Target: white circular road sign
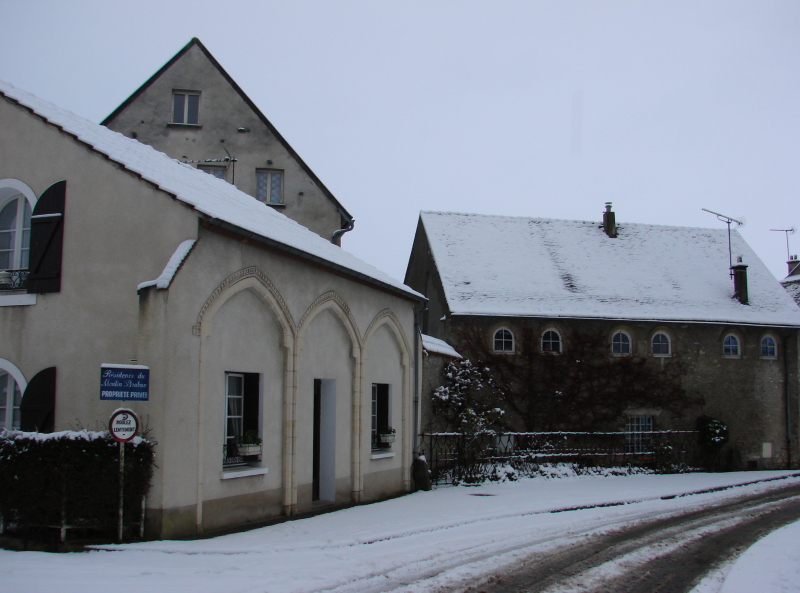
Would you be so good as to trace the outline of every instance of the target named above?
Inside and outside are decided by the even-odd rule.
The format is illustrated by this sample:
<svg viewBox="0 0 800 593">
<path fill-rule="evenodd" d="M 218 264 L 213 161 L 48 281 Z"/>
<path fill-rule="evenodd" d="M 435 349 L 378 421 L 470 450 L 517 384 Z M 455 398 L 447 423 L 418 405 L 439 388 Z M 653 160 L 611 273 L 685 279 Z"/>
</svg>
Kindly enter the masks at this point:
<svg viewBox="0 0 800 593">
<path fill-rule="evenodd" d="M 118 409 L 112 415 L 109 422 L 109 429 L 112 437 L 119 442 L 126 442 L 131 440 L 138 434 L 139 428 L 139 422 L 137 416 L 132 410 L 124 409 Z"/>
</svg>

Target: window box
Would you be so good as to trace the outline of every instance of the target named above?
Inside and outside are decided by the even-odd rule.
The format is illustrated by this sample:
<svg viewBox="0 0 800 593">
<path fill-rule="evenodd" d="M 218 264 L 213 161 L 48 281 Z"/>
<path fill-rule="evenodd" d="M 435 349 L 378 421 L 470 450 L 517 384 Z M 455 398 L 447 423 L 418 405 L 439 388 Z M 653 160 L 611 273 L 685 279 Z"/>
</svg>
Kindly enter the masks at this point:
<svg viewBox="0 0 800 593">
<path fill-rule="evenodd" d="M 378 438 L 381 445 L 389 445 L 395 442 L 395 433 L 387 433 L 385 434 L 378 434 Z"/>
<path fill-rule="evenodd" d="M 262 444 L 238 444 L 237 447 L 239 455 L 243 457 L 253 456 L 262 454 Z"/>
</svg>

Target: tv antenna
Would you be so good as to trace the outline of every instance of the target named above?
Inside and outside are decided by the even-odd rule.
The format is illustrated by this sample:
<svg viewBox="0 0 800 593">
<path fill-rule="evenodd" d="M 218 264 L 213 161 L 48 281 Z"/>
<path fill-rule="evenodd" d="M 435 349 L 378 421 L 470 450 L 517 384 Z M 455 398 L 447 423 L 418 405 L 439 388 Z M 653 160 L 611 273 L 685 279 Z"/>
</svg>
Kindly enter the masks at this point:
<svg viewBox="0 0 800 593">
<path fill-rule="evenodd" d="M 728 236 L 729 258 L 729 264 L 730 276 L 733 277 L 732 253 L 731 242 L 731 223 L 736 223 L 737 227 L 744 226 L 745 222 L 744 219 L 739 220 L 704 208 L 702 210 L 715 215 L 717 219 L 727 224 Z"/>
<path fill-rule="evenodd" d="M 784 232 L 786 236 L 787 258 L 789 260 L 791 260 L 788 237 L 791 234 L 795 234 L 797 228 L 793 227 L 789 229 L 770 229 L 770 231 L 777 232 Z"/>
</svg>

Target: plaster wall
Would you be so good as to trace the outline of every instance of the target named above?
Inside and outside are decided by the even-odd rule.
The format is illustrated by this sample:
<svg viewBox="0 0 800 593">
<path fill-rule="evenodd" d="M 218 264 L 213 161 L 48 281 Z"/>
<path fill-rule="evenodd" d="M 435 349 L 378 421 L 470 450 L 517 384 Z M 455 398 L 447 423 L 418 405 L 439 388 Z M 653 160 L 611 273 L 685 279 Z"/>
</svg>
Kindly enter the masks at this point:
<svg viewBox="0 0 800 593">
<path fill-rule="evenodd" d="M 413 302 L 273 248 L 268 248 L 206 226 L 193 210 L 21 108 L 0 99 L 0 177 L 23 180 L 38 196 L 55 181 L 67 179 L 62 292 L 37 296 L 36 305 L 0 307 L 0 356 L 16 365 L 28 380 L 44 367 L 57 367 L 55 430 L 83 427 L 102 430 L 119 401 L 99 401 L 100 364 L 134 362 L 150 367 L 150 401 L 124 402 L 140 416 L 156 443 L 156 472 L 148 503 L 148 532 L 154 537 L 184 537 L 301 511 L 305 503 L 303 491 L 310 489 L 308 407 L 314 377 L 337 381 L 336 428 L 336 503 L 342 505 L 408 490 L 410 426 Z M 221 468 L 224 439 L 224 373 L 251 372 L 261 375 L 261 433 L 264 451 L 255 474 L 233 478 Z M 363 422 L 363 395 L 377 379 L 394 385 L 393 412 L 402 422 L 396 458 L 368 463 L 369 425 Z M 167 290 L 148 288 L 137 293 L 138 283 L 158 277 L 178 245 L 187 238 L 198 240 Z M 364 482 L 372 472 L 394 477 Z"/>
<path fill-rule="evenodd" d="M 225 180 L 252 196 L 256 196 L 256 169 L 282 170 L 284 174 L 284 203 L 273 207 L 330 241 L 333 232 L 343 227 L 338 207 L 262 121 L 200 49 L 195 44 L 107 125 L 111 129 L 138 140 L 181 161 L 225 168 Z M 200 92 L 199 125 L 172 124 L 173 93 L 176 89 Z M 238 162 L 223 161 L 229 154 Z M 249 132 L 237 132 L 241 127 Z"/>
</svg>

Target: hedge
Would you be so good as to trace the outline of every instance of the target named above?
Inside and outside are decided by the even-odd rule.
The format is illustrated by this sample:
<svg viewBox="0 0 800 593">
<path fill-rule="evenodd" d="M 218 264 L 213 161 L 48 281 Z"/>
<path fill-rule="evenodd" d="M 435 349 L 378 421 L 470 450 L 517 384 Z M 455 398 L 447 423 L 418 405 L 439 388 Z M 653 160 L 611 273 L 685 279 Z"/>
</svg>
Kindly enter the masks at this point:
<svg viewBox="0 0 800 593">
<path fill-rule="evenodd" d="M 99 432 L 82 430 L 57 432 L 48 434 L 16 431 L 1 431 L 0 436 L 0 517 L 5 531 L 24 537 L 40 537 L 58 528 L 63 542 L 68 528 L 101 533 L 106 537 L 115 536 L 119 518 L 119 443 L 112 439 L 108 431 Z M 129 532 L 135 524 L 137 535 L 143 515 L 143 504 L 150 487 L 154 460 L 153 443 L 139 436 L 125 444 L 124 509 L 124 524 Z"/>
</svg>

